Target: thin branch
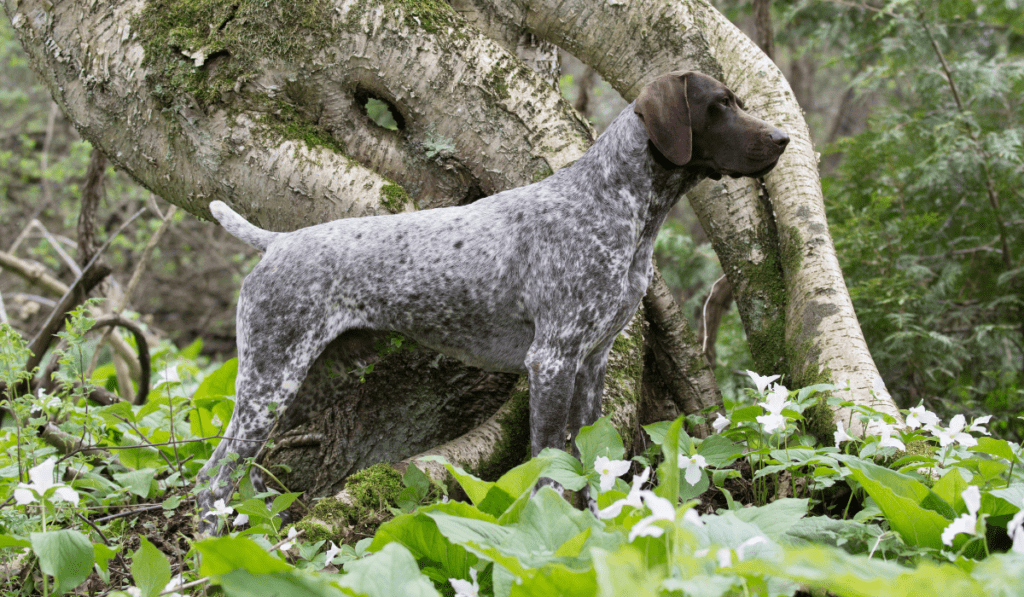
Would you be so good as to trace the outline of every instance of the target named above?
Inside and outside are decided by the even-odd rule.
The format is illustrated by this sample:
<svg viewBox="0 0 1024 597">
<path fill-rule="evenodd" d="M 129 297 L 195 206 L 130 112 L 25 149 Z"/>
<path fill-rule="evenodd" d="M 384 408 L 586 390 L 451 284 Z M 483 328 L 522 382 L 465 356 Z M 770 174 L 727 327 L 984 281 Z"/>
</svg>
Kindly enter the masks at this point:
<svg viewBox="0 0 1024 597">
<path fill-rule="evenodd" d="M 110 268 L 100 265 L 99 258 L 117 236 L 130 224 L 144 212 L 146 208 L 142 208 L 122 225 L 100 248 L 89 262 L 83 269 L 81 274 L 75 281 L 64 295 L 40 331 L 30 344 L 29 349 L 33 352 L 25 366 L 26 371 L 33 371 L 40 362 L 56 331 L 64 321 L 68 314 L 95 285 L 110 272 Z"/>
<path fill-rule="evenodd" d="M 995 189 L 995 184 L 988 165 L 991 158 L 985 150 L 975 132 L 969 125 L 965 125 L 966 132 L 973 142 L 974 150 L 981 159 L 980 168 L 985 181 L 986 192 L 996 220 L 1002 247 L 1002 256 L 1004 264 L 1008 269 L 1012 268 L 1013 262 L 1010 252 L 1007 237 L 1006 226 L 1001 214 L 1000 201 Z M 920 20 L 923 28 L 938 58 L 956 104 L 960 113 L 965 114 L 966 110 L 953 77 L 952 70 L 945 58 L 937 41 L 922 14 Z"/>
</svg>

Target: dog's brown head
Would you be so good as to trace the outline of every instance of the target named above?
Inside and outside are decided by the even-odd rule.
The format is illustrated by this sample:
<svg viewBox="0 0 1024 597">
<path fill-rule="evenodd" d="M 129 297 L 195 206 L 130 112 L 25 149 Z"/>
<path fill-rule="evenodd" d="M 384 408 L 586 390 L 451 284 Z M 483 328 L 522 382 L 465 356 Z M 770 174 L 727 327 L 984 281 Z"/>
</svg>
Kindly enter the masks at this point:
<svg viewBox="0 0 1024 597">
<path fill-rule="evenodd" d="M 708 168 L 708 176 L 717 180 L 723 175 L 761 177 L 774 167 L 789 141 L 789 136 L 783 131 L 744 112 L 741 101 L 722 83 L 701 73 L 677 71 L 663 76 L 646 85 L 635 102 L 634 112 L 641 117 L 651 142 L 668 161 L 677 166 L 694 166 Z"/>
</svg>

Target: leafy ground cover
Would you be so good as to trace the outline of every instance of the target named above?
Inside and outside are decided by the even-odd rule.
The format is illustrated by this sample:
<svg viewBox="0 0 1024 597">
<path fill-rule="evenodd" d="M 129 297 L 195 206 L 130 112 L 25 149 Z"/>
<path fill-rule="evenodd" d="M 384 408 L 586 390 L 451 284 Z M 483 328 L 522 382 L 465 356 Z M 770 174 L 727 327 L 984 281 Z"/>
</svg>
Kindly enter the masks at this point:
<svg viewBox="0 0 1024 597">
<path fill-rule="evenodd" d="M 878 433 L 854 439 L 841 424 L 830 438 L 815 439 L 804 427 L 803 412 L 820 402 L 837 403 L 826 384 L 790 391 L 776 379 L 747 372 L 754 386 L 745 400 L 730 405 L 728 417 L 713 416 L 714 435 L 702 440 L 688 435 L 686 418 L 646 425 L 649 450 L 629 459 L 613 426 L 605 418 L 582 430 L 574 443 L 577 455 L 549 449 L 489 483 L 450 463 L 444 463 L 467 500 L 456 501 L 415 467 L 409 467 L 387 519 L 371 537 L 339 546 L 332 537 L 310 538 L 296 526 L 281 525 L 280 513 L 291 508 L 298 519 L 307 507 L 296 493 L 255 494 L 240 471 L 238 491 L 214 510 L 223 536 L 195 537 L 194 479 L 231 416 L 235 363 L 200 365 L 196 349 L 159 349 L 160 375 L 147 404 L 93 405 L 85 400 L 88 382 L 111 386 L 114 373 L 101 367 L 87 380 L 82 373 L 92 354 L 82 334 L 92 323 L 78 311 L 64 334 L 58 389 L 34 394 L 9 390 L 1 433 L 0 588 L 4 595 L 100 594 L 142 596 L 198 594 L 422 596 L 763 595 L 913 596 L 930 594 L 1019 595 L 1024 581 L 1024 496 L 1020 445 L 988 436 L 988 417 L 943 421 L 920 405 L 907 411 L 908 430 L 898 431 L 880 415 L 863 409 L 854 413 Z M 8 327 L 0 326 L 0 381 L 13 390 L 24 380 L 25 341 Z M 596 512 L 574 506 L 551 487 L 533 490 L 541 476 L 552 479 L 569 491 L 596 496 Z"/>
</svg>

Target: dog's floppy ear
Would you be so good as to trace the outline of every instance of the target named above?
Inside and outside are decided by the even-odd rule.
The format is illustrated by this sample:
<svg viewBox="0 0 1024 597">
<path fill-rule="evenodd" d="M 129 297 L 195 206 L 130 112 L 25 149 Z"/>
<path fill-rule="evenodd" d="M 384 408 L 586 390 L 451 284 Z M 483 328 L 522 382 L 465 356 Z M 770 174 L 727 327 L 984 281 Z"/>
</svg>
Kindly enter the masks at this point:
<svg viewBox="0 0 1024 597">
<path fill-rule="evenodd" d="M 681 71 L 668 74 L 658 78 L 645 86 L 636 100 L 634 110 L 642 119 L 649 138 L 663 155 L 674 164 L 681 166 L 687 164 L 691 159 L 692 141 L 689 106 L 687 96 L 687 82 L 690 73 Z"/>
</svg>

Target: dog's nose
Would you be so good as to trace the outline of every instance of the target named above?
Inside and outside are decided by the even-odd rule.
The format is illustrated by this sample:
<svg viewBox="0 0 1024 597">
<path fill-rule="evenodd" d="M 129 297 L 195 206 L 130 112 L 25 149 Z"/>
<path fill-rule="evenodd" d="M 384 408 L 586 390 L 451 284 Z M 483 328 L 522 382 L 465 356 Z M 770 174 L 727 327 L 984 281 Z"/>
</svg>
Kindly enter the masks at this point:
<svg viewBox="0 0 1024 597">
<path fill-rule="evenodd" d="M 790 139 L 787 133 L 783 131 L 778 129 L 771 130 L 770 137 L 771 141 L 778 145 L 780 148 L 784 148 L 789 144 Z"/>
</svg>

